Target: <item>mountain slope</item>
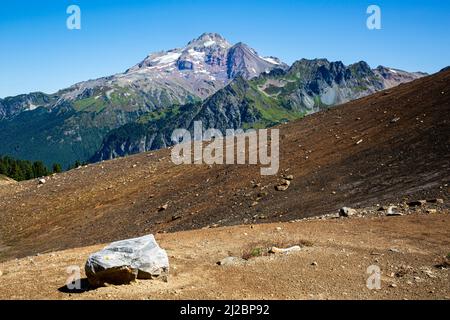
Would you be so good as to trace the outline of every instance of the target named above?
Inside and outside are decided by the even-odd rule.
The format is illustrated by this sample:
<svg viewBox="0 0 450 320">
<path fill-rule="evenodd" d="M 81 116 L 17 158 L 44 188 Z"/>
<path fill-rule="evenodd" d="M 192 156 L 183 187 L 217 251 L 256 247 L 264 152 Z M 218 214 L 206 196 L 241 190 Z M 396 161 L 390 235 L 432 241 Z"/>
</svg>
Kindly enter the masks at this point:
<svg viewBox="0 0 450 320">
<path fill-rule="evenodd" d="M 278 176 L 261 176 L 259 166 L 245 165 L 174 165 L 170 159 L 170 150 L 165 149 L 91 165 L 47 178 L 47 183 L 39 186 L 37 181 L 27 181 L 0 188 L 1 217 L 0 232 L 0 260 L 50 251 L 96 244 L 151 233 L 196 229 L 214 225 L 223 226 L 268 222 L 285 221 L 336 212 L 343 206 L 362 208 L 393 203 L 401 205 L 410 200 L 444 198 L 444 208 L 448 209 L 450 172 L 448 160 L 450 153 L 450 71 L 446 71 L 330 109 L 325 110 L 281 126 L 280 139 L 280 171 Z M 283 174 L 293 175 L 293 180 L 288 190 L 281 192 L 274 189 Z M 166 203 L 167 210 L 159 210 Z"/>
<path fill-rule="evenodd" d="M 177 108 L 177 112 L 167 112 L 156 118 L 152 115 L 142 117 L 138 122 L 110 132 L 103 142 L 101 147 L 90 161 L 98 161 L 161 148 L 173 145 L 171 134 L 175 129 L 184 128 L 192 131 L 194 121 L 202 121 L 204 128 L 216 128 L 223 132 L 227 129 L 250 128 L 263 128 L 286 122 L 340 104 L 422 77 L 422 73 L 412 73 L 380 67 L 373 70 L 363 61 L 347 66 L 340 62 L 330 62 L 326 59 L 302 60 L 295 62 L 289 69 L 275 69 L 268 73 L 262 73 L 259 77 L 248 79 L 239 76 L 226 87 L 220 90 L 197 107 L 190 106 Z"/>
<path fill-rule="evenodd" d="M 0 99 L 0 138 L 9 142 L 0 146 L 0 154 L 6 154 L 19 158 L 34 160 L 39 159 L 45 161 L 47 166 L 56 161 L 66 166 L 77 160 L 85 161 L 97 151 L 106 133 L 116 128 L 136 120 L 145 113 L 153 112 L 177 105 L 200 101 L 227 85 L 236 76 L 250 78 L 277 68 L 285 68 L 284 64 L 273 58 L 266 59 L 258 55 L 254 50 L 243 44 L 233 46 L 218 34 L 205 33 L 182 48 L 151 54 L 141 62 L 123 73 L 79 83 L 51 95 L 36 93 Z"/>
<path fill-rule="evenodd" d="M 15 183 L 16 183 L 16 181 L 5 176 L 1 174 L 0 175 L 0 186 L 9 185 Z"/>
</svg>

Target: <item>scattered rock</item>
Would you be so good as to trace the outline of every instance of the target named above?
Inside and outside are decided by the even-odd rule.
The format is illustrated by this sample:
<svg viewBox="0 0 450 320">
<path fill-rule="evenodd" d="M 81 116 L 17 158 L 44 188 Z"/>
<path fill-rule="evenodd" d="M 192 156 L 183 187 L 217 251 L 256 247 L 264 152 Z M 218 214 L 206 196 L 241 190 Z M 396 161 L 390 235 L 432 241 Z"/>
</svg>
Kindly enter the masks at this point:
<svg viewBox="0 0 450 320">
<path fill-rule="evenodd" d="M 148 235 L 140 238 L 130 239 L 112 243 L 102 250 L 91 255 L 86 262 L 85 269 L 86 275 L 90 284 L 95 287 L 105 286 L 107 284 L 117 285 L 128 284 L 138 279 L 152 279 L 161 277 L 166 279 L 169 271 L 169 261 L 166 251 L 160 248 L 153 235 Z"/>
<path fill-rule="evenodd" d="M 437 199 L 433 199 L 427 200 L 428 203 L 439 204 L 444 204 L 444 200 L 439 198 Z"/>
<path fill-rule="evenodd" d="M 164 211 L 168 209 L 168 204 L 163 204 L 165 205 L 161 205 L 158 209 L 159 212 Z"/>
<path fill-rule="evenodd" d="M 348 217 L 353 216 L 357 214 L 357 211 L 358 210 L 347 207 L 344 207 L 340 209 L 339 214 L 340 217 Z"/>
<path fill-rule="evenodd" d="M 428 202 L 425 200 L 420 200 L 416 201 L 413 201 L 408 203 L 407 202 L 408 206 L 412 207 L 416 207 L 425 205 Z"/>
<path fill-rule="evenodd" d="M 282 248 L 272 247 L 269 251 L 269 253 L 278 254 L 288 254 L 294 252 L 302 250 L 300 246 L 292 246 L 294 247 L 286 248 Z"/>
<path fill-rule="evenodd" d="M 284 177 L 284 179 L 290 181 L 294 180 L 294 176 L 292 175 L 288 175 Z"/>
<path fill-rule="evenodd" d="M 430 278 L 437 278 L 435 274 L 430 270 L 428 269 L 424 269 L 426 270 L 422 270 L 424 274 L 425 274 Z"/>
<path fill-rule="evenodd" d="M 245 263 L 247 261 L 243 259 L 238 257 L 227 257 L 218 262 L 217 261 L 217 265 L 222 266 L 232 266 L 241 265 Z"/>
<path fill-rule="evenodd" d="M 38 184 L 41 185 L 45 184 L 46 182 L 46 180 L 42 178 L 38 180 Z"/>
<path fill-rule="evenodd" d="M 278 185 L 274 188 L 278 191 L 286 191 L 289 187 L 291 183 L 289 180 L 283 179 L 282 183 Z"/>
<path fill-rule="evenodd" d="M 437 213 L 437 209 L 427 209 L 426 212 L 428 214 L 433 214 Z"/>
<path fill-rule="evenodd" d="M 172 221 L 175 221 L 180 219 L 183 217 L 179 214 L 176 214 L 172 216 Z"/>
<path fill-rule="evenodd" d="M 262 198 L 268 195 L 268 192 L 266 191 L 261 191 L 263 192 L 259 192 L 257 195 L 258 198 Z"/>
<path fill-rule="evenodd" d="M 402 216 L 403 214 L 398 211 L 398 207 L 394 206 L 389 206 L 386 213 L 386 216 Z"/>
</svg>

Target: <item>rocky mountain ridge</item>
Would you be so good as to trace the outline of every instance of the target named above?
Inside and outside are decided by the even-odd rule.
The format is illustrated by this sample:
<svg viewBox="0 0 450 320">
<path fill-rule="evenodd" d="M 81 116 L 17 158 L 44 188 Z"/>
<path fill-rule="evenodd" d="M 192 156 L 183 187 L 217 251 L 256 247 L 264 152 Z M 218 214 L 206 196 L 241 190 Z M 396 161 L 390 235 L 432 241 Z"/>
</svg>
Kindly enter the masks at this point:
<svg viewBox="0 0 450 320">
<path fill-rule="evenodd" d="M 188 124 L 183 118 L 176 117 L 200 118 L 211 124 L 218 121 L 227 126 L 262 127 L 297 118 L 325 107 L 349 101 L 423 76 L 419 73 L 409 73 L 394 69 L 380 67 L 372 71 L 364 62 L 347 67 L 339 62 L 329 62 L 324 59 L 298 61 L 290 67 L 273 57 L 262 57 L 253 49 L 243 43 L 231 44 L 219 34 L 205 33 L 182 48 L 151 54 L 140 62 L 123 73 L 79 83 L 53 94 L 35 93 L 0 99 L 0 137 L 3 142 L 0 146 L 0 154 L 31 160 L 42 160 L 49 166 L 56 161 L 66 167 L 77 160 L 102 159 L 171 145 L 164 137 L 175 124 L 184 126 Z M 120 145 L 120 152 L 107 144 L 118 131 L 134 135 L 113 140 Z M 161 133 L 142 136 L 136 141 L 136 129 L 148 131 L 149 127 Z M 127 142 L 116 142 L 124 138 Z M 172 124 L 166 125 L 169 118 Z"/>
</svg>

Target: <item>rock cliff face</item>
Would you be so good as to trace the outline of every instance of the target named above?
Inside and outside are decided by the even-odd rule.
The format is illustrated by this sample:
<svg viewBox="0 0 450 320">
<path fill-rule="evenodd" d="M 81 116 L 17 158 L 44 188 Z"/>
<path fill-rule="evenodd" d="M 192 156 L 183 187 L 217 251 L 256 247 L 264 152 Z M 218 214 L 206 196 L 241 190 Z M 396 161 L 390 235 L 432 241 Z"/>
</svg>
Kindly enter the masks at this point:
<svg viewBox="0 0 450 320">
<path fill-rule="evenodd" d="M 235 67 L 242 71 L 232 75 L 238 75 L 230 84 L 201 103 L 189 104 L 182 107 L 168 108 L 165 112 L 144 117 L 137 123 L 130 124 L 112 131 L 105 139 L 100 149 L 91 160 L 96 161 L 162 148 L 172 145 L 171 137 L 172 131 L 181 127 L 192 131 L 194 121 L 202 121 L 204 129 L 215 128 L 224 132 L 228 129 L 268 127 L 302 117 L 329 107 L 363 97 L 424 76 L 422 73 L 410 73 L 381 66 L 373 70 L 363 61 L 347 66 L 340 62 L 330 62 L 325 59 L 307 60 L 303 59 L 296 62 L 287 70 L 283 65 L 269 72 L 263 72 L 256 78 L 248 70 L 261 70 L 265 68 L 264 63 L 257 59 L 249 59 L 255 53 L 243 45 L 238 45 L 230 50 L 236 57 L 229 71 Z"/>
</svg>

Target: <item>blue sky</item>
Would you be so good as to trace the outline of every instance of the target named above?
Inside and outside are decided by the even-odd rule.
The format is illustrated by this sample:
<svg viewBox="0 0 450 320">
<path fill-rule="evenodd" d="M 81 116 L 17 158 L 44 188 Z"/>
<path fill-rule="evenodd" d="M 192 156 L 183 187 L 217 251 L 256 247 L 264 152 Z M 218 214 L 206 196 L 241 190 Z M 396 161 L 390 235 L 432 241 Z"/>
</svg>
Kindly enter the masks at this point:
<svg viewBox="0 0 450 320">
<path fill-rule="evenodd" d="M 36 91 L 51 93 L 80 81 L 122 72 L 143 59 L 148 53 L 182 46 L 204 32 L 218 32 L 233 43 L 241 41 L 256 49 L 260 54 L 277 56 L 287 63 L 291 63 L 301 58 L 327 58 L 331 60 L 342 60 L 346 65 L 363 59 L 373 66 L 384 65 L 412 71 L 435 72 L 450 64 L 450 1 L 434 0 L 391 0 L 355 1 L 247 0 L 210 1 L 202 0 L 162 0 L 156 1 L 120 0 L 17 0 L 0 3 L 0 97 Z M 366 27 L 366 8 L 373 3 L 381 7 L 382 13 L 382 30 L 369 31 Z M 66 26 L 66 8 L 72 4 L 80 5 L 82 15 L 82 30 L 68 30 Z"/>
</svg>

